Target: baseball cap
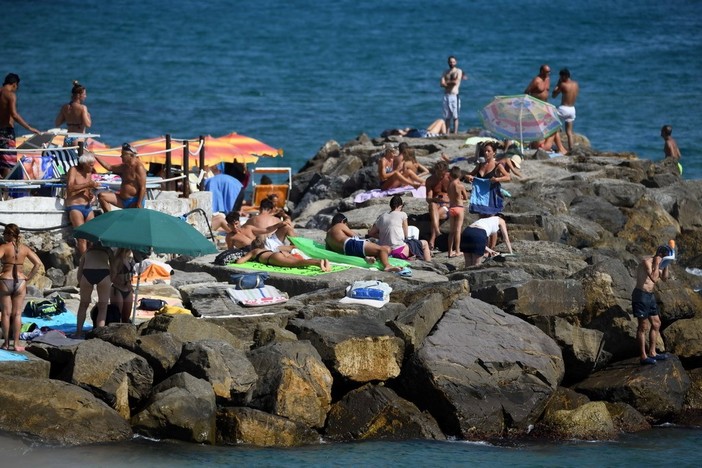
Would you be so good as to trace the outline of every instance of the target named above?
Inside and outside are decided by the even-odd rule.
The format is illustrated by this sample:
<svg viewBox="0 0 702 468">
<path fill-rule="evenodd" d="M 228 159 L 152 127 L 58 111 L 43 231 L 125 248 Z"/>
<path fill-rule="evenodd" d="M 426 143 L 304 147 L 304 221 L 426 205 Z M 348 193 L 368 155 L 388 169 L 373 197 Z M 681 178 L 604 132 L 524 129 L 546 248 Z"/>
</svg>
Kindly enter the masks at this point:
<svg viewBox="0 0 702 468">
<path fill-rule="evenodd" d="M 123 143 L 122 146 L 122 151 L 130 152 L 134 154 L 134 155 L 138 155 L 138 153 L 136 149 L 128 143 Z"/>
<path fill-rule="evenodd" d="M 667 246 L 662 245 L 657 248 L 657 250 L 655 256 L 665 257 L 673 255 L 673 252 L 671 248 Z"/>
</svg>

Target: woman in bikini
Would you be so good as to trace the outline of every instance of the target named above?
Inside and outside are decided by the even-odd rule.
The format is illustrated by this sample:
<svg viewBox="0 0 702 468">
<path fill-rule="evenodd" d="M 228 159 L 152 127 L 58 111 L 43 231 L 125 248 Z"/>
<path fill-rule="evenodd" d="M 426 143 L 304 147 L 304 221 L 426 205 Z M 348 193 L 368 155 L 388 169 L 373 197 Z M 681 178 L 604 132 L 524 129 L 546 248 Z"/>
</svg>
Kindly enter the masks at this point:
<svg viewBox="0 0 702 468">
<path fill-rule="evenodd" d="M 384 155 L 378 161 L 378 175 L 381 185 L 381 190 L 388 190 L 394 188 L 410 185 L 412 185 L 412 181 L 403 175 L 401 171 L 401 164 L 399 158 L 396 158 L 396 153 L 393 147 L 386 147 Z"/>
<path fill-rule="evenodd" d="M 132 284 L 133 269 L 135 263 L 132 257 L 132 253 L 130 249 L 118 248 L 112 258 L 110 275 L 112 283 L 110 299 L 110 303 L 120 309 L 122 323 L 129 323 L 132 311 L 134 292 Z"/>
<path fill-rule="evenodd" d="M 93 243 L 81 258 L 77 273 L 79 279 L 80 295 L 80 302 L 77 314 L 77 326 L 75 336 L 81 338 L 83 331 L 83 327 L 86 317 L 86 313 L 91 302 L 93 290 L 97 288 L 98 300 L 98 309 L 97 320 L 93 323 L 93 327 L 100 327 L 105 326 L 107 307 L 109 302 L 111 285 L 110 271 L 111 259 L 110 251 L 98 243 Z"/>
<path fill-rule="evenodd" d="M 417 188 L 423 186 L 426 178 L 429 174 L 429 170 L 418 162 L 415 155 L 415 149 L 407 147 L 403 149 L 401 153 L 402 157 L 402 161 L 401 172 L 407 179 L 411 181 L 411 185 Z"/>
<path fill-rule="evenodd" d="M 62 106 L 55 120 L 55 126 L 59 127 L 66 122 L 68 132 L 77 133 L 85 133 L 86 129 L 92 126 L 91 117 L 84 103 L 87 97 L 87 89 L 77 81 L 73 81 L 72 96 L 70 102 Z M 64 146 L 73 146 L 75 140 L 71 138 L 67 138 L 64 142 Z"/>
<path fill-rule="evenodd" d="M 68 213 L 71 224 L 75 228 L 94 218 L 94 214 L 91 206 L 95 199 L 94 189 L 99 187 L 98 182 L 92 179 L 92 174 L 94 173 L 95 159 L 93 155 L 89 153 L 85 153 L 78 159 L 78 165 L 70 168 L 68 172 L 65 203 L 64 208 Z M 87 240 L 83 239 L 77 239 L 76 248 L 77 252 L 82 255 L 87 251 Z"/>
<path fill-rule="evenodd" d="M 7 350 L 24 351 L 24 347 L 19 345 L 19 338 L 21 326 L 21 315 L 23 311 L 26 292 L 26 284 L 35 276 L 39 269 L 41 261 L 34 251 L 20 242 L 20 230 L 16 224 L 9 224 L 4 228 L 3 236 L 5 243 L 0 246 L 0 260 L 2 264 L 2 271 L 0 275 L 0 303 L 2 307 L 2 329 L 4 341 L 1 347 Z M 25 276 L 23 269 L 25 259 L 29 259 L 33 266 L 29 274 Z M 10 347 L 10 327 L 12 323 L 14 346 Z"/>
<path fill-rule="evenodd" d="M 263 235 L 259 235 L 251 244 L 251 250 L 242 257 L 236 260 L 236 263 L 244 263 L 252 259 L 257 262 L 267 265 L 286 267 L 295 267 L 302 268 L 308 266 L 316 266 L 326 273 L 332 270 L 329 261 L 325 259 L 308 259 L 300 258 L 286 251 L 278 251 L 274 252 L 265 248 L 267 236 Z"/>
</svg>

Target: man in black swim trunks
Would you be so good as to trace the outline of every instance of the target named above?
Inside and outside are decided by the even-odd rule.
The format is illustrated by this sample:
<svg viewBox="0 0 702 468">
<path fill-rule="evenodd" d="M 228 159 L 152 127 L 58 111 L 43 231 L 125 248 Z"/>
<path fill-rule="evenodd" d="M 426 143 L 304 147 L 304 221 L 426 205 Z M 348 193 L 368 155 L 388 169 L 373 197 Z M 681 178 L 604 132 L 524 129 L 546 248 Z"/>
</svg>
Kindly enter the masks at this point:
<svg viewBox="0 0 702 468">
<path fill-rule="evenodd" d="M 9 73 L 5 78 L 0 94 L 0 149 L 12 149 L 16 148 L 14 122 L 18 123 L 29 131 L 36 134 L 40 131 L 32 127 L 21 117 L 17 110 L 17 99 L 16 92 L 19 86 L 20 79 L 18 75 L 14 73 Z M 12 151 L 0 151 L 0 177 L 5 178 L 16 164 L 17 160 L 16 152 Z"/>
</svg>

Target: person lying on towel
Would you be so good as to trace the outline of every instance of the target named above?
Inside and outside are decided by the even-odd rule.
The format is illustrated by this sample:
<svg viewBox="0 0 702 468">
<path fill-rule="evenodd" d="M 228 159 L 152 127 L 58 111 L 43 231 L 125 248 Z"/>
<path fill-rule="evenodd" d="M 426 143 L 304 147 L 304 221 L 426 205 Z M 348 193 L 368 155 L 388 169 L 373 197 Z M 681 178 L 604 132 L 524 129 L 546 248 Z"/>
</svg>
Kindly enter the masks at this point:
<svg viewBox="0 0 702 468">
<path fill-rule="evenodd" d="M 325 259 L 306 259 L 298 257 L 287 251 L 273 251 L 266 248 L 267 235 L 258 235 L 251 244 L 251 250 L 242 257 L 235 261 L 240 264 L 252 260 L 263 264 L 284 267 L 294 267 L 303 268 L 307 266 L 316 266 L 326 273 L 332 270 L 329 261 Z"/>
<path fill-rule="evenodd" d="M 365 258 L 368 263 L 374 263 L 377 257 L 379 259 L 385 271 L 398 272 L 403 268 L 391 266 L 389 262 L 390 247 L 386 246 L 381 246 L 365 239 L 361 239 L 357 234 L 348 227 L 348 221 L 345 215 L 338 213 L 332 219 L 331 226 L 327 232 L 325 241 L 326 247 L 329 250 L 351 256 Z"/>
</svg>

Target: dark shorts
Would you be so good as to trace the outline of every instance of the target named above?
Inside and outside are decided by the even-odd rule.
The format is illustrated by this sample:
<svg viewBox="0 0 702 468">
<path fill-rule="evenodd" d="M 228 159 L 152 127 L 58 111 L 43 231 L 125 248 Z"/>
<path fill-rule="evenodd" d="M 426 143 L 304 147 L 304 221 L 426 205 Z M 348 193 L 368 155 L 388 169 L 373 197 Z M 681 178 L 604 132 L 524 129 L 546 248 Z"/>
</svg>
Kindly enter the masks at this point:
<svg viewBox="0 0 702 468">
<path fill-rule="evenodd" d="M 346 255 L 359 257 L 364 258 L 365 256 L 364 250 L 365 240 L 352 238 L 350 238 L 345 241 L 344 246 L 344 252 Z"/>
<path fill-rule="evenodd" d="M 462 231 L 460 242 L 460 248 L 462 252 L 477 255 L 482 255 L 485 253 L 485 249 L 487 245 L 487 234 L 484 229 L 472 227 L 468 227 Z"/>
<path fill-rule="evenodd" d="M 636 318 L 640 318 L 644 319 L 649 317 L 658 315 L 657 305 L 654 293 L 649 293 L 637 288 L 635 288 L 632 293 L 632 304 L 633 314 Z"/>
</svg>

